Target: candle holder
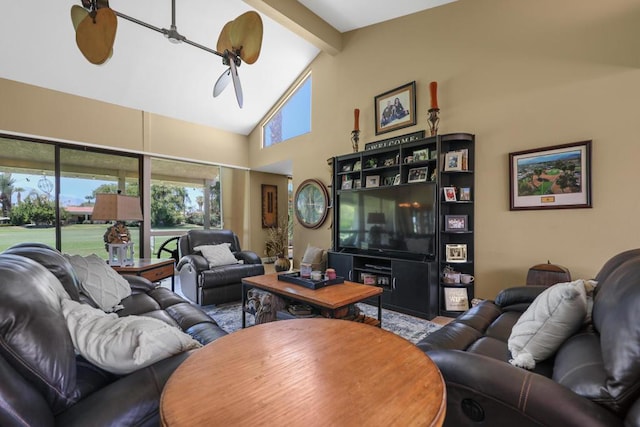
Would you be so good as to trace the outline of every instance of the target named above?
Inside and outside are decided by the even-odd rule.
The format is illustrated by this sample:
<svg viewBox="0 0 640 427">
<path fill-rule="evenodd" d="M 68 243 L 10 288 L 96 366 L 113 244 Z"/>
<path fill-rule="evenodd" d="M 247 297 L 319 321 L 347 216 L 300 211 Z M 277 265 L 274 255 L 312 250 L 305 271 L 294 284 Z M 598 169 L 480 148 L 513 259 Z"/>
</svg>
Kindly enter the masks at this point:
<svg viewBox="0 0 640 427">
<path fill-rule="evenodd" d="M 439 120 L 440 120 L 439 115 L 440 108 L 432 108 L 428 110 L 429 115 L 428 118 L 430 132 L 430 136 L 434 136 L 437 135 Z"/>
<path fill-rule="evenodd" d="M 352 145 L 354 152 L 358 152 L 358 146 L 360 130 L 355 130 L 351 131 L 351 139 Z"/>
</svg>

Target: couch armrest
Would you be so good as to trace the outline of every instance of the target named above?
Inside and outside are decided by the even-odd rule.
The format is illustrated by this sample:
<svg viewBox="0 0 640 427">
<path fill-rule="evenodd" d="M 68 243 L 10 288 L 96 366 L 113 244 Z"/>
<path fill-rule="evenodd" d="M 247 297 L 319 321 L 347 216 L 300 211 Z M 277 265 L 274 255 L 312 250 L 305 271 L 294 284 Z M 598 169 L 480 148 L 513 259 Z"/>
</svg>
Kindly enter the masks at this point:
<svg viewBox="0 0 640 427">
<path fill-rule="evenodd" d="M 163 360 L 125 376 L 88 396 L 57 416 L 55 425 L 66 426 L 118 426 L 156 426 L 160 424 L 159 413 L 159 404 L 162 391 L 167 380 L 175 370 L 191 353 L 186 352 Z"/>
<path fill-rule="evenodd" d="M 252 251 L 239 251 L 234 254 L 237 259 L 242 260 L 243 260 L 245 264 L 261 264 L 262 262 L 261 258 L 254 252 Z"/>
<path fill-rule="evenodd" d="M 134 275 L 123 275 L 123 278 L 125 278 L 129 284 L 133 293 L 145 293 L 155 289 L 158 285 L 154 283 L 143 277 Z"/>
<path fill-rule="evenodd" d="M 538 295 L 549 287 L 543 286 L 520 286 L 518 287 L 513 287 L 505 289 L 499 292 L 495 299 L 495 304 L 503 308 L 513 305 L 528 304 L 532 303 Z"/>
<path fill-rule="evenodd" d="M 179 271 L 187 264 L 191 265 L 194 270 L 198 273 L 205 270 L 209 270 L 209 265 L 206 259 L 202 255 L 192 254 L 184 255 L 179 261 L 175 270 Z"/>
<path fill-rule="evenodd" d="M 565 427 L 606 426 L 620 426 L 623 422 L 603 407 L 574 393 L 550 379 L 487 356 L 456 350 L 434 350 L 426 353 L 439 368 L 446 382 L 447 406 L 445 425 L 450 426 L 482 425 L 501 426 L 508 420 L 508 425 L 521 426 L 556 425 Z"/>
</svg>

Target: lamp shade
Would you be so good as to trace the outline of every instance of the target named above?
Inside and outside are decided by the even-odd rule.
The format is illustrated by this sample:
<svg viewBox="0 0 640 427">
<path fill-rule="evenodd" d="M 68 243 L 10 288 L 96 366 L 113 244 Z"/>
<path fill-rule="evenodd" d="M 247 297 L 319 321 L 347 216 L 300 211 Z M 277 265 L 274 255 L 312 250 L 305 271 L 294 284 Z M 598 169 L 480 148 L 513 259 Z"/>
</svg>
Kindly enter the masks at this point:
<svg viewBox="0 0 640 427">
<path fill-rule="evenodd" d="M 140 206 L 140 197 L 112 194 L 97 194 L 92 216 L 92 220 L 114 220 L 118 221 L 133 220 L 142 220 L 143 218 Z"/>
</svg>

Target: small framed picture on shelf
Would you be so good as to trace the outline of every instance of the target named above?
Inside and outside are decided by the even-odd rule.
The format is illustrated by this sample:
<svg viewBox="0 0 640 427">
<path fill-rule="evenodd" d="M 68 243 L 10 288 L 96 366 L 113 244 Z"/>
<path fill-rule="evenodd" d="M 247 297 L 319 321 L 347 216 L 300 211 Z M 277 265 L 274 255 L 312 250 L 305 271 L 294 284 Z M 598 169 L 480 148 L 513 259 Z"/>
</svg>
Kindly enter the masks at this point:
<svg viewBox="0 0 640 427">
<path fill-rule="evenodd" d="M 444 167 L 444 171 L 459 171 L 463 170 L 463 153 L 459 151 L 453 151 L 445 153 Z"/>
<path fill-rule="evenodd" d="M 446 244 L 445 248 L 446 262 L 467 262 L 467 244 Z"/>
<path fill-rule="evenodd" d="M 353 166 L 353 171 L 360 171 L 361 169 L 361 161 L 359 160 L 355 162 Z"/>
<path fill-rule="evenodd" d="M 401 178 L 400 174 L 396 174 L 393 181 L 393 185 L 399 185 L 401 182 Z"/>
<path fill-rule="evenodd" d="M 468 231 L 468 215 L 445 215 L 445 231 L 450 232 L 455 232 Z"/>
<path fill-rule="evenodd" d="M 469 309 L 469 305 L 468 298 L 467 289 L 463 288 L 445 287 L 444 290 L 445 310 L 450 311 L 465 311 Z"/>
<path fill-rule="evenodd" d="M 471 188 L 467 187 L 461 187 L 459 190 L 459 200 L 462 201 L 471 201 Z"/>
<path fill-rule="evenodd" d="M 366 176 L 366 183 L 365 187 L 367 188 L 374 187 L 378 187 L 380 184 L 380 177 L 381 176 L 377 175 Z"/>
<path fill-rule="evenodd" d="M 423 182 L 427 180 L 428 174 L 428 167 L 422 167 L 418 168 L 414 168 L 409 170 L 407 183 L 411 183 L 418 182 Z"/>
<path fill-rule="evenodd" d="M 456 195 L 456 191 L 455 187 L 443 187 L 444 199 L 445 202 L 453 202 L 457 201 Z"/>
<path fill-rule="evenodd" d="M 353 181 L 351 180 L 345 180 L 342 183 L 342 187 L 340 188 L 344 190 L 348 190 L 352 189 L 352 185 Z"/>
<path fill-rule="evenodd" d="M 421 149 L 419 150 L 414 150 L 413 153 L 413 161 L 415 162 L 428 160 L 429 158 L 429 150 L 427 149 Z"/>
<path fill-rule="evenodd" d="M 353 189 L 357 189 L 361 188 L 361 180 L 359 179 L 355 179 L 353 182 Z"/>
<path fill-rule="evenodd" d="M 342 167 L 341 171 L 344 172 L 350 172 L 352 169 L 352 165 L 350 164 L 344 164 Z"/>
</svg>

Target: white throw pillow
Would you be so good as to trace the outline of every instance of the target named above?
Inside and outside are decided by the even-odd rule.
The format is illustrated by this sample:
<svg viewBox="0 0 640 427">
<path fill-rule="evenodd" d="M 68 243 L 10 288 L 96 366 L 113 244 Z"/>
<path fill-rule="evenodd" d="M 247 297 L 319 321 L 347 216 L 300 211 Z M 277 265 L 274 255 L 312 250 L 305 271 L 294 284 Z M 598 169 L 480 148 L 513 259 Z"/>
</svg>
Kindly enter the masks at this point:
<svg viewBox="0 0 640 427">
<path fill-rule="evenodd" d="M 224 243 L 216 245 L 203 245 L 195 247 L 193 250 L 200 251 L 207 260 L 211 268 L 218 266 L 237 264 L 238 261 L 230 250 L 230 243 Z"/>
<path fill-rule="evenodd" d="M 556 352 L 563 342 L 577 331 L 583 323 L 587 312 L 587 304 L 584 280 L 577 280 L 573 282 L 559 283 L 550 287 L 541 293 L 521 316 L 512 329 L 508 342 L 508 347 L 513 358 L 509 361 L 512 365 L 528 369 L 535 369 L 535 363 L 546 359 Z"/>
<path fill-rule="evenodd" d="M 119 304 L 123 299 L 131 295 L 131 288 L 128 282 L 119 274 L 108 265 L 105 260 L 94 254 L 85 257 L 78 255 L 65 255 L 72 265 L 80 282 L 80 290 L 98 306 L 106 312 L 111 312 L 122 308 Z"/>
<path fill-rule="evenodd" d="M 86 359 L 105 370 L 120 375 L 135 371 L 178 353 L 201 347 L 200 343 L 179 329 L 158 319 L 144 316 L 132 316 L 119 317 L 114 313 L 105 313 L 86 304 L 67 299 L 62 301 L 62 310 L 75 348 Z"/>
</svg>

